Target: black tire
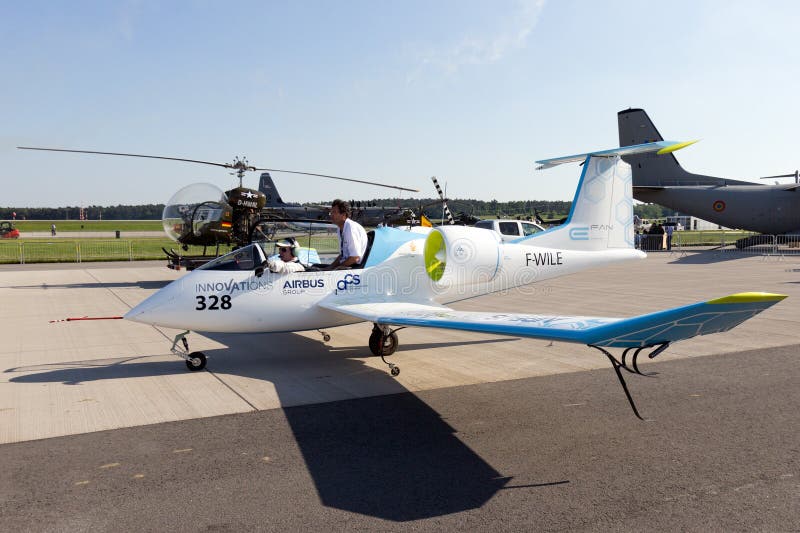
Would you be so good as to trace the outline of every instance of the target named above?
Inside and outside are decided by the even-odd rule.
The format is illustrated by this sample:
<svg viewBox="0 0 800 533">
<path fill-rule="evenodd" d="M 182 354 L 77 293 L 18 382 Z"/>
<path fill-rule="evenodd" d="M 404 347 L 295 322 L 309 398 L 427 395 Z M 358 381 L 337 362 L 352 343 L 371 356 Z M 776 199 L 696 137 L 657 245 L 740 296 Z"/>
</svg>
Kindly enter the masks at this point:
<svg viewBox="0 0 800 533">
<path fill-rule="evenodd" d="M 379 329 L 373 329 L 369 339 L 369 345 L 371 353 L 376 356 L 389 356 L 396 352 L 399 342 L 397 334 L 393 332 L 384 339 L 383 350 L 381 354 L 380 345 L 382 333 Z"/>
<path fill-rule="evenodd" d="M 205 355 L 201 352 L 194 352 L 189 355 L 190 359 L 186 360 L 186 364 L 187 368 L 191 371 L 198 371 L 202 370 L 206 367 L 207 359 Z"/>
</svg>

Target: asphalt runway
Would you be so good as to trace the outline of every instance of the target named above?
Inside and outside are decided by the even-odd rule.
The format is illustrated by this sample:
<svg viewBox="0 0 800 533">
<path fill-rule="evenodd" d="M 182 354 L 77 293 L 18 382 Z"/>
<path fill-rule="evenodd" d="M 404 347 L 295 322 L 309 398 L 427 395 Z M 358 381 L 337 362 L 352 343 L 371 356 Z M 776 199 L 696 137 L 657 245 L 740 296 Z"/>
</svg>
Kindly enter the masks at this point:
<svg viewBox="0 0 800 533">
<path fill-rule="evenodd" d="M 120 530 L 229 531 L 252 530 L 296 531 L 305 529 L 391 531 L 425 530 L 578 531 L 792 531 L 800 528 L 800 402 L 798 347 L 751 351 L 648 365 L 659 377 L 631 379 L 631 388 L 649 421 L 641 423 L 630 412 L 611 369 L 566 374 L 256 412 L 79 435 L 3 446 L 0 456 L 3 530 L 11 531 Z"/>
<path fill-rule="evenodd" d="M 607 359 L 593 349 L 577 345 L 419 328 L 403 330 L 395 360 L 404 370 L 396 380 L 366 348 L 369 323 L 331 329 L 332 341 L 323 344 L 317 332 L 267 335 L 192 335 L 193 347 L 210 355 L 207 371 L 192 374 L 169 352 L 173 331 L 120 321 L 48 324 L 52 317 L 119 314 L 181 274 L 155 262 L 0 267 L 0 455 L 0 522 L 5 530 L 40 531 L 132 529 L 141 530 L 410 530 L 495 529 L 500 530 L 791 531 L 800 529 L 799 321 L 800 283 L 796 259 L 708 253 L 650 255 L 646 261 L 560 278 L 529 290 L 483 297 L 457 304 L 462 309 L 627 316 L 747 290 L 779 291 L 790 298 L 733 330 L 676 344 L 642 369 L 658 377 L 626 377 L 645 422 L 635 419 Z"/>
</svg>

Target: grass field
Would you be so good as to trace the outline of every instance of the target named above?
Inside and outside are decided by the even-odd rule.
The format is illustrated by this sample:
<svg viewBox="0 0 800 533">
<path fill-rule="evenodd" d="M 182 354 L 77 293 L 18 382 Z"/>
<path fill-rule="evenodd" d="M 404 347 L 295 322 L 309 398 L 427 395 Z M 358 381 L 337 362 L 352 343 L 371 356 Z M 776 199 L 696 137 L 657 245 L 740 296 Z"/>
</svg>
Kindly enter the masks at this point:
<svg viewBox="0 0 800 533">
<path fill-rule="evenodd" d="M 30 232 L 50 232 L 51 224 L 55 224 L 58 232 L 101 231 L 163 231 L 162 220 L 93 220 L 89 221 L 71 220 L 18 220 L 13 222 L 15 226 L 21 233 Z"/>
<path fill-rule="evenodd" d="M 163 249 L 173 250 L 183 256 L 202 255 L 204 251 L 202 246 L 191 246 L 185 251 L 176 243 L 165 236 L 161 238 L 114 239 L 95 239 L 89 238 L 71 239 L 63 237 L 55 239 L 17 239 L 0 241 L 0 264 L 20 263 L 68 262 L 148 260 L 167 259 Z M 303 246 L 316 248 L 319 254 L 337 253 L 338 241 L 336 235 L 320 234 L 311 236 L 298 237 L 298 242 Z M 232 249 L 228 246 L 220 246 L 220 253 L 226 253 Z M 205 251 L 212 256 L 215 252 L 215 248 L 210 247 Z M 269 254 L 273 252 L 271 244 L 266 246 Z"/>
<path fill-rule="evenodd" d="M 80 226 L 84 224 L 84 231 L 112 231 L 116 229 L 123 231 L 161 231 L 161 221 L 99 221 L 83 222 L 59 221 L 57 225 L 60 237 L 56 239 L 51 238 L 4 240 L 0 241 L 0 263 L 21 263 L 149 260 L 167 259 L 162 248 L 175 250 L 181 255 L 203 255 L 203 247 L 193 245 L 185 252 L 179 245 L 165 236 L 156 238 L 146 237 L 131 239 L 96 239 L 90 238 L 70 239 L 61 232 L 71 231 L 61 226 L 69 222 L 74 231 L 81 231 Z M 740 238 L 753 234 L 749 232 L 716 230 L 712 231 L 687 231 L 675 232 L 672 246 L 679 247 L 730 245 Z M 338 252 L 338 242 L 335 234 L 324 233 L 311 236 L 297 236 L 301 246 L 313 247 L 321 254 L 334 254 Z M 22 221 L 34 225 L 26 231 L 49 231 L 50 221 Z M 661 241 L 660 236 L 644 236 L 649 239 Z M 221 254 L 229 251 L 231 247 L 220 247 Z M 215 250 L 210 247 L 206 252 L 213 255 Z M 271 245 L 267 245 L 268 253 L 272 253 Z"/>
</svg>

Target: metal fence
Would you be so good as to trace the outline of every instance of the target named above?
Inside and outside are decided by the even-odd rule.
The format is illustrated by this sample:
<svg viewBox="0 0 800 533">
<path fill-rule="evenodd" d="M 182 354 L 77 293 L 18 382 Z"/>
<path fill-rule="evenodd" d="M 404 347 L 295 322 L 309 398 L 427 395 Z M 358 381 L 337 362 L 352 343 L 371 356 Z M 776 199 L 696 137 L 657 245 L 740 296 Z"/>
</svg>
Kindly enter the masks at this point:
<svg viewBox="0 0 800 533">
<path fill-rule="evenodd" d="M 18 263 L 17 264 L 59 262 L 125 261 L 167 259 L 165 254 L 156 246 L 143 240 L 89 240 L 85 239 L 71 240 L 0 241 L 0 264 Z M 684 253 L 692 250 L 711 249 L 717 252 L 767 256 L 800 255 L 800 235 L 767 235 L 753 234 L 737 238 L 718 232 L 695 232 L 685 235 L 680 232 L 674 232 L 672 239 L 671 251 Z M 301 246 L 314 248 L 321 254 L 338 254 L 338 240 L 335 233 L 315 233 L 296 236 Z M 637 235 L 636 247 L 648 252 L 667 251 L 666 235 Z M 203 247 L 191 247 L 189 251 L 181 251 L 181 255 L 203 255 Z M 273 253 L 273 243 L 264 243 L 268 255 Z M 228 248 L 220 250 L 221 254 L 227 252 Z M 206 251 L 213 254 L 213 248 Z"/>
<path fill-rule="evenodd" d="M 168 259 L 159 245 L 142 240 L 122 240 L 118 239 L 102 240 L 87 239 L 67 240 L 57 239 L 53 240 L 0 241 L 0 264 L 24 264 L 37 263 L 111 261 L 126 261 Z M 321 254 L 338 253 L 338 240 L 336 234 L 321 233 L 296 237 L 301 246 L 313 247 Z M 180 255 L 201 255 L 205 253 L 214 255 L 215 249 L 211 247 L 205 249 L 199 246 L 191 246 L 188 251 L 178 249 Z M 273 243 L 264 243 L 267 254 L 273 253 Z M 227 253 L 231 248 L 221 247 L 220 254 Z"/>
<path fill-rule="evenodd" d="M 685 236 L 680 232 L 675 232 L 672 237 L 671 247 L 667 242 L 667 236 L 663 234 L 650 235 L 646 234 L 636 236 L 636 247 L 646 252 L 661 251 L 673 251 L 686 252 L 694 250 L 711 249 L 720 253 L 731 253 L 752 255 L 771 256 L 800 255 L 800 235 L 767 235 L 750 233 L 733 237 L 731 235 L 714 231 L 707 232 L 693 232 Z"/>
</svg>

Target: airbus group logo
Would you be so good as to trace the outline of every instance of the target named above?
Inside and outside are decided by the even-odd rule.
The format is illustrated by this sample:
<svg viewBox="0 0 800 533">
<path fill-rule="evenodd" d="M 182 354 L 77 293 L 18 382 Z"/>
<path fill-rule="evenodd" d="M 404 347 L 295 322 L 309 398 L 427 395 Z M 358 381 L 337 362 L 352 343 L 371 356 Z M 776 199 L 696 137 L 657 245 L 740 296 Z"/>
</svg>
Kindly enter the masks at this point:
<svg viewBox="0 0 800 533">
<path fill-rule="evenodd" d="M 356 286 L 360 285 L 360 275 L 356 274 L 347 274 L 337 282 L 337 290 L 343 291 L 348 289 L 351 285 Z"/>
</svg>

